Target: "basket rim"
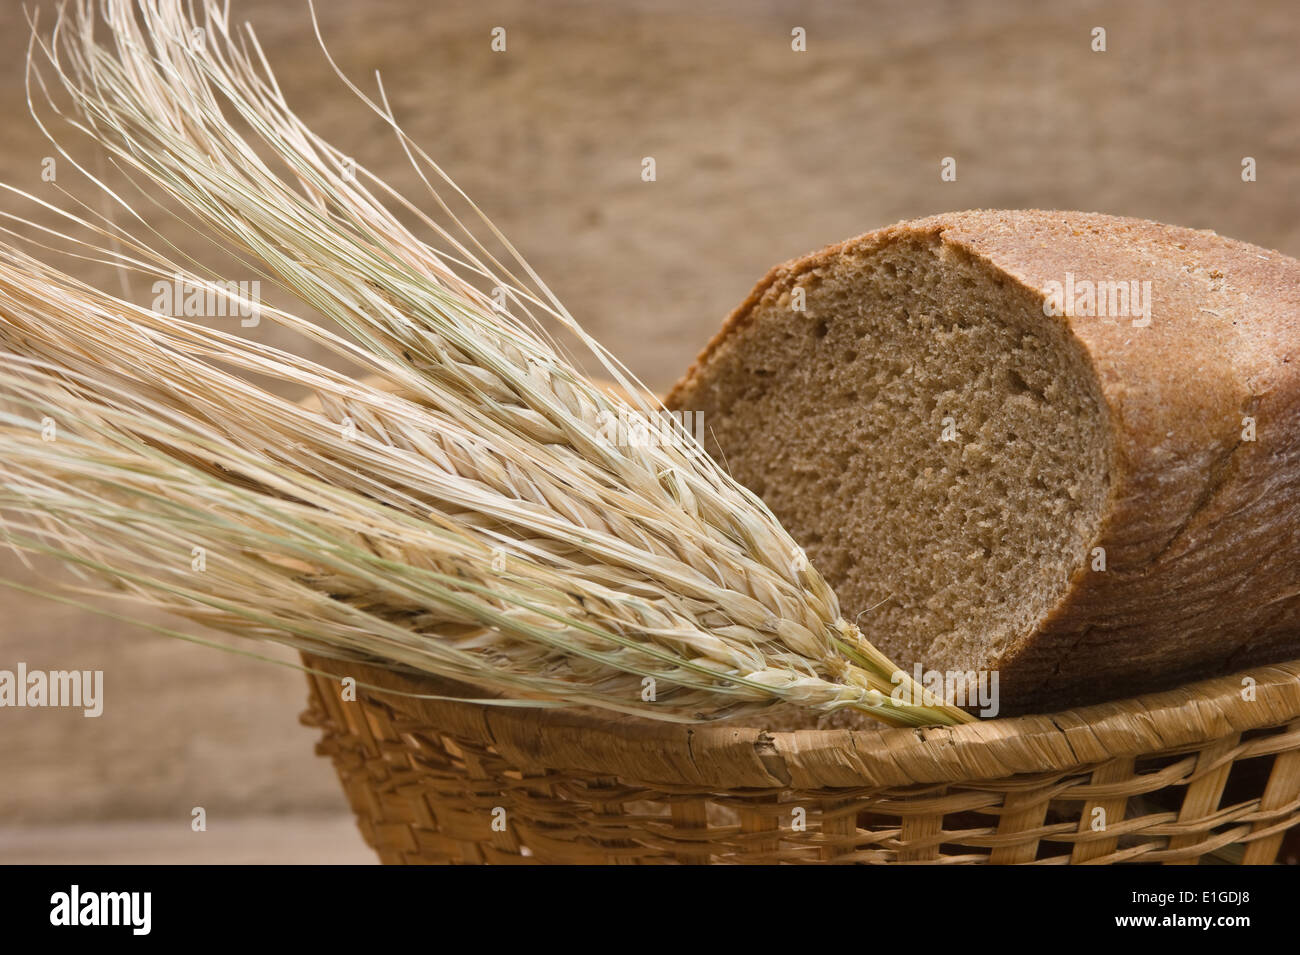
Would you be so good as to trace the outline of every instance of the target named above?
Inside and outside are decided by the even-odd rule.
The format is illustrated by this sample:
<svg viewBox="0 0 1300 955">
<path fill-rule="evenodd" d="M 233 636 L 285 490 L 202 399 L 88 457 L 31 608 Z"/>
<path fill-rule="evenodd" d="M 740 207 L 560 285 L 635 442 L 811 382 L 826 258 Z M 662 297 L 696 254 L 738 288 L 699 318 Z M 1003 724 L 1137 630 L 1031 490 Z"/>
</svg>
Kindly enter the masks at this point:
<svg viewBox="0 0 1300 955">
<path fill-rule="evenodd" d="M 681 724 L 634 718 L 613 720 L 587 710 L 520 708 L 398 694 L 468 695 L 474 691 L 450 681 L 413 677 L 377 666 L 302 653 L 305 665 L 324 674 L 357 679 L 357 699 L 376 698 L 412 722 L 404 731 L 438 733 L 491 745 L 522 769 L 544 771 L 548 769 L 694 788 L 858 788 L 995 779 L 1023 774 L 1060 773 L 1113 759 L 1188 749 L 1248 730 L 1278 727 L 1300 718 L 1300 659 L 1258 667 L 1164 691 L 1047 714 L 999 718 L 950 727 L 768 731 L 759 723 Z M 1253 700 L 1242 699 L 1247 676 L 1255 680 Z M 1300 734 L 1300 723 L 1289 732 Z"/>
</svg>

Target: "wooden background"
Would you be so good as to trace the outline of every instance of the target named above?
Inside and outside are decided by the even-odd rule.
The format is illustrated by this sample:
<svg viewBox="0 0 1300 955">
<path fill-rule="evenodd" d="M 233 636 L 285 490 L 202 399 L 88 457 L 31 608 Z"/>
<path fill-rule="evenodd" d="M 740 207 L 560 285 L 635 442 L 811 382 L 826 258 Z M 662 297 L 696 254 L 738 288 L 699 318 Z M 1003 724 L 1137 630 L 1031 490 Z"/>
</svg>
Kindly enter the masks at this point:
<svg viewBox="0 0 1300 955">
<path fill-rule="evenodd" d="M 620 0 L 616 2 L 317 0 L 324 34 L 339 64 L 364 86 L 377 68 L 407 129 L 509 234 L 574 313 L 654 387 L 667 386 L 771 264 L 898 219 L 969 207 L 1072 208 L 1146 217 L 1218 232 L 1300 255 L 1299 23 L 1292 3 L 983 2 L 781 3 L 770 0 Z M 0 861 L 368 861 L 328 765 L 312 755 L 313 733 L 296 724 L 305 691 L 300 674 L 139 632 L 81 611 L 0 589 L 0 668 L 103 668 L 106 706 L 99 720 L 57 710 L 0 710 Z M 290 100 L 309 123 L 378 173 L 416 192 L 399 148 L 331 75 L 312 36 L 305 0 L 234 0 L 235 12 L 253 21 Z M 40 192 L 40 159 L 51 152 L 26 114 L 22 82 L 27 29 L 18 3 L 0 7 L 0 179 Z M 46 587 L 61 578 L 55 567 L 28 568 L 0 553 L 0 576 Z M 958 182 L 939 182 L 943 156 L 958 160 Z M 488 33 L 506 26 L 509 51 L 492 53 Z M 1258 160 L 1258 182 L 1241 182 L 1241 158 Z M 643 156 L 656 157 L 658 182 L 640 181 Z M 807 29 L 807 53 L 789 49 L 793 26 Z M 208 832 L 189 831 L 194 806 L 207 810 Z M 1089 49 L 1095 26 L 1107 29 L 1108 52 Z"/>
</svg>

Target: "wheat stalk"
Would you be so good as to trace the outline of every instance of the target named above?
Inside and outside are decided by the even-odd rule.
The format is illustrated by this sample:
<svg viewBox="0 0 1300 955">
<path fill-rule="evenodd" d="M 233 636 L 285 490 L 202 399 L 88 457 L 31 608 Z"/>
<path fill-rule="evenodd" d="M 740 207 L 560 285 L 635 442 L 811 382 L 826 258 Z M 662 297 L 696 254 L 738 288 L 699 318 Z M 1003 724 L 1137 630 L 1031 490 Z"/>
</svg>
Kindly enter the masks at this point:
<svg viewBox="0 0 1300 955">
<path fill-rule="evenodd" d="M 163 242 L 127 198 L 79 165 L 34 108 L 39 98 L 103 152 L 145 199 L 175 202 L 204 234 L 256 262 L 332 326 L 322 327 L 300 313 L 261 305 L 261 315 L 345 360 L 365 381 L 263 344 L 162 314 L 84 284 L 26 251 L 15 229 L 0 247 L 0 502 L 4 539 L 19 549 L 53 555 L 136 600 L 232 633 L 469 682 L 520 704 L 555 702 L 596 706 L 663 719 L 716 719 L 784 702 L 826 711 L 848 706 L 901 725 L 958 722 L 969 717 L 906 686 L 925 706 L 894 703 L 893 667 L 840 615 L 836 597 L 763 503 L 729 477 L 679 428 L 671 441 L 634 445 L 608 440 L 608 423 L 662 410 L 635 378 L 585 332 L 490 222 L 401 130 L 383 96 L 365 103 L 383 117 L 427 186 L 437 214 L 425 212 L 311 132 L 288 107 L 251 29 L 232 29 L 227 8 L 206 0 L 198 17 L 178 1 L 82 1 L 43 40 L 35 29 L 28 74 L 32 111 L 58 151 L 110 197 L 131 227 L 84 208 L 81 214 L 9 189 L 63 217 L 67 231 L 46 227 L 31 241 L 152 279 L 175 278 L 235 305 L 250 305 Z M 544 328 L 565 329 L 627 393 L 613 394 L 590 383 Z M 317 396 L 313 407 L 279 396 L 293 387 Z M 496 255 L 463 222 L 467 215 L 499 249 Z M 393 207 L 415 219 L 424 237 L 402 223 Z M 96 8 L 111 41 L 96 40 Z M 65 93 L 71 108 L 59 111 L 52 89 Z M 41 229 L 28 218 L 5 213 L 18 226 Z"/>
</svg>

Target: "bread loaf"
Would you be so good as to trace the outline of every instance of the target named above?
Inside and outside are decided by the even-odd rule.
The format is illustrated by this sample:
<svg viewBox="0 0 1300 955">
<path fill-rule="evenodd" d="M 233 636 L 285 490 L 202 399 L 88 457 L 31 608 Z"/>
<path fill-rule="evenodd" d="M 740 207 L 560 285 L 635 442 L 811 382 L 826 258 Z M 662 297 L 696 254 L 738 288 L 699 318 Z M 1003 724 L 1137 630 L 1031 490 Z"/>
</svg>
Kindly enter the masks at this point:
<svg viewBox="0 0 1300 955">
<path fill-rule="evenodd" d="M 858 237 L 773 269 L 734 313 L 668 398 L 669 407 L 702 413 L 709 450 L 765 501 L 801 543 L 873 643 L 910 670 L 997 672 L 1002 714 L 1055 709 L 1133 694 L 1300 655 L 1300 262 L 1283 255 L 1205 232 L 1095 214 L 1037 211 L 976 211 L 906 222 Z"/>
</svg>

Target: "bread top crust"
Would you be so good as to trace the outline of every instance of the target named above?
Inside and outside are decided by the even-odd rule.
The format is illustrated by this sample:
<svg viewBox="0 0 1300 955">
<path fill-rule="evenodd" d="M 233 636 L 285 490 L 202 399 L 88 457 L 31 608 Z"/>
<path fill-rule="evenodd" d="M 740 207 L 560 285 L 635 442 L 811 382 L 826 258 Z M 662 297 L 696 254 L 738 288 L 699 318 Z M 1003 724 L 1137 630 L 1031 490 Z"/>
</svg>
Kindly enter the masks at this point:
<svg viewBox="0 0 1300 955">
<path fill-rule="evenodd" d="M 1048 281 L 1061 281 L 1065 272 L 1080 269 L 1085 273 L 1123 272 L 1181 273 L 1179 284 L 1165 289 L 1159 308 L 1171 319 L 1192 311 L 1200 322 L 1201 291 L 1234 290 L 1251 303 L 1252 327 L 1267 328 L 1260 345 L 1269 352 L 1273 345 L 1294 347 L 1300 307 L 1300 262 L 1277 251 L 1222 237 L 1210 230 L 1195 230 L 1140 219 L 1074 211 L 1030 210 L 968 210 L 905 221 L 854 237 L 773 267 L 729 316 L 670 395 L 685 387 L 721 343 L 749 320 L 755 307 L 774 285 L 820 267 L 842 254 L 869 254 L 875 249 L 903 238 L 932 238 L 961 249 L 1040 293 Z M 1232 319 L 1220 315 L 1215 324 L 1231 326 Z M 1170 258 L 1182 260 L 1182 265 L 1165 261 Z"/>
</svg>

